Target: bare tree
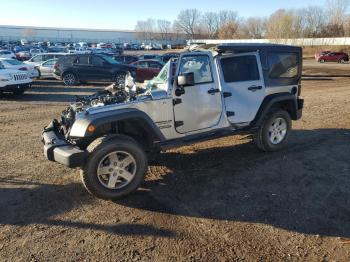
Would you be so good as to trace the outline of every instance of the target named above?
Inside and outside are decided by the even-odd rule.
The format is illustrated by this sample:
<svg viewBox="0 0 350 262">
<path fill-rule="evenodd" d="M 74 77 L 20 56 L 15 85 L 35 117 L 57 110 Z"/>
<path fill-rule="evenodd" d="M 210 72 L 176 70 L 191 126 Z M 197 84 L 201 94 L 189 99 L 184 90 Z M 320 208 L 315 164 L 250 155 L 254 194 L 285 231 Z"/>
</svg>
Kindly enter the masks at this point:
<svg viewBox="0 0 350 262">
<path fill-rule="evenodd" d="M 180 11 L 180 12 L 175 22 L 175 26 L 192 39 L 194 39 L 196 34 L 198 33 L 199 26 L 201 15 L 200 11 L 196 9 L 188 9 Z"/>
<path fill-rule="evenodd" d="M 311 6 L 304 9 L 302 9 L 303 16 L 305 17 L 305 22 L 306 24 L 304 30 L 304 37 L 319 37 L 321 36 L 322 28 L 324 28 L 327 23 L 328 25 L 328 17 L 325 13 L 324 9 L 322 7 L 318 6 Z"/>
<path fill-rule="evenodd" d="M 209 36 L 207 37 L 212 38 L 210 39 L 217 37 L 218 32 L 219 28 L 219 16 L 217 13 L 213 12 L 208 12 L 204 14 L 202 20 L 203 18 L 203 25 L 205 29 L 205 33 Z"/>
<path fill-rule="evenodd" d="M 266 34 L 266 18 L 254 17 L 250 17 L 252 18 L 249 18 L 241 24 L 240 29 L 240 34 L 242 38 L 246 38 L 259 39 L 263 38 Z"/>
<path fill-rule="evenodd" d="M 223 10 L 218 13 L 219 27 L 231 22 L 237 23 L 238 17 L 237 13 L 233 11 Z"/>
<path fill-rule="evenodd" d="M 137 21 L 137 23 L 135 27 L 136 34 L 139 39 L 142 40 L 153 40 L 155 36 L 156 31 L 155 28 L 156 23 L 155 20 L 151 19 L 149 19 L 145 21 Z"/>
<path fill-rule="evenodd" d="M 171 28 L 171 22 L 166 20 L 157 20 L 157 30 L 160 36 L 161 40 L 168 40 L 170 36 Z"/>
<path fill-rule="evenodd" d="M 238 37 L 237 33 L 239 25 L 237 22 L 231 21 L 232 22 L 228 22 L 220 27 L 218 35 L 219 40 L 220 39 L 231 39 L 236 38 Z"/>
</svg>

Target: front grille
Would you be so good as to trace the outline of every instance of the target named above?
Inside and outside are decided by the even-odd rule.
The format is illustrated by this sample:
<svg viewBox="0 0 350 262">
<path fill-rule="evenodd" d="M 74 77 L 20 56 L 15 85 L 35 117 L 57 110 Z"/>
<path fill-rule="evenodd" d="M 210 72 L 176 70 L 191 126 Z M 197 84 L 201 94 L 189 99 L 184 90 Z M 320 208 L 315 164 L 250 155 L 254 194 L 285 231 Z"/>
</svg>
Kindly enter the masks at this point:
<svg viewBox="0 0 350 262">
<path fill-rule="evenodd" d="M 14 74 L 13 77 L 15 81 L 22 80 L 28 79 L 27 78 L 27 74 Z"/>
</svg>

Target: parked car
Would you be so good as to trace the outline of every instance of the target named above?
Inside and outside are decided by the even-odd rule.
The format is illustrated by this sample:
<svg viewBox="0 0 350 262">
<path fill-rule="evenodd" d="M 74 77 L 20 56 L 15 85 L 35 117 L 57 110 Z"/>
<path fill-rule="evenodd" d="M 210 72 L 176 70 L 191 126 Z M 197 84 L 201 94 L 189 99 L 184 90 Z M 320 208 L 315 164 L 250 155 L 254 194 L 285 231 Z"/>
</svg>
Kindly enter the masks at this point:
<svg viewBox="0 0 350 262">
<path fill-rule="evenodd" d="M 133 65 L 137 67 L 136 80 L 138 82 L 143 82 L 146 80 L 150 80 L 157 76 L 159 72 L 160 72 L 164 65 L 165 64 L 157 60 L 140 60 L 132 63 L 130 64 Z"/>
<path fill-rule="evenodd" d="M 189 144 L 235 135 L 248 134 L 252 136 L 259 150 L 266 152 L 275 152 L 293 144 L 288 142 L 292 128 L 292 120 L 299 120 L 302 116 L 304 101 L 301 97 L 302 57 L 302 47 L 297 47 L 266 44 L 236 44 L 215 47 L 219 52 L 208 50 L 200 50 L 182 53 L 176 63 L 168 62 L 158 77 L 156 86 L 135 96 L 130 91 L 121 100 L 108 91 L 80 99 L 63 111 L 58 120 L 53 120 L 42 132 L 44 154 L 48 160 L 60 163 L 71 168 L 79 168 L 83 184 L 90 193 L 100 198 L 112 200 L 127 196 L 133 192 L 142 184 L 148 169 L 148 155 Z M 275 153 L 276 159 L 281 158 L 285 153 Z M 111 105 L 110 96 L 115 98 Z M 215 147 L 211 156 L 215 157 Z M 251 148 L 245 147 L 243 153 Z M 239 155 L 239 149 L 234 152 Z"/>
<path fill-rule="evenodd" d="M 29 51 L 31 55 L 32 56 L 33 56 L 44 53 L 45 51 L 43 49 L 39 48 L 33 48 L 29 50 Z"/>
<path fill-rule="evenodd" d="M 139 60 L 151 60 L 149 59 L 155 60 L 162 61 L 162 59 L 160 55 L 152 54 L 143 54 L 145 55 L 140 55 L 139 58 Z"/>
<path fill-rule="evenodd" d="M 38 72 L 38 77 L 41 78 L 53 78 L 54 76 L 53 74 L 54 70 L 54 66 L 58 59 L 51 59 L 49 60 L 48 60 L 35 67 L 35 68 Z"/>
<path fill-rule="evenodd" d="M 7 50 L 0 50 L 0 58 L 16 59 L 16 55 L 11 51 Z"/>
<path fill-rule="evenodd" d="M 21 52 L 17 52 L 16 55 L 16 59 L 21 61 L 25 61 L 29 60 L 32 56 L 29 51 L 19 51 Z"/>
<path fill-rule="evenodd" d="M 63 80 L 64 84 L 70 86 L 75 85 L 79 82 L 99 81 L 106 82 L 115 82 L 119 84 L 124 83 L 126 75 L 130 72 L 134 76 L 136 76 L 136 67 L 119 63 L 111 57 L 101 54 L 85 54 L 71 55 L 71 54 L 59 58 L 54 67 L 54 77 L 60 80 Z"/>
<path fill-rule="evenodd" d="M 113 59 L 117 61 L 118 62 L 125 64 L 129 64 L 135 62 L 139 60 L 139 57 L 130 55 L 118 55 L 120 56 L 116 55 L 118 56 L 113 56 Z"/>
<path fill-rule="evenodd" d="M 39 72 L 32 66 L 24 63 L 15 59 L 0 58 L 0 65 L 7 69 L 19 70 L 20 71 L 25 71 L 27 72 L 29 77 L 32 78 L 36 78 L 39 76 Z"/>
<path fill-rule="evenodd" d="M 67 54 L 68 53 L 42 53 L 44 54 L 40 54 L 33 57 L 30 60 L 26 61 L 25 62 L 25 63 L 33 66 L 38 66 L 42 64 L 44 62 L 48 60 L 58 58 Z"/>
<path fill-rule="evenodd" d="M 0 65 L 0 94 L 3 93 L 10 93 L 18 95 L 19 94 L 23 94 L 25 90 L 31 86 L 32 81 L 29 77 L 27 73 L 23 71 L 11 69 L 6 69 L 1 63 Z"/>
<path fill-rule="evenodd" d="M 321 63 L 329 62 L 333 62 L 344 63 L 349 61 L 349 56 L 347 53 L 341 52 L 331 52 L 327 53 L 324 53 L 319 55 L 317 61 Z"/>
</svg>

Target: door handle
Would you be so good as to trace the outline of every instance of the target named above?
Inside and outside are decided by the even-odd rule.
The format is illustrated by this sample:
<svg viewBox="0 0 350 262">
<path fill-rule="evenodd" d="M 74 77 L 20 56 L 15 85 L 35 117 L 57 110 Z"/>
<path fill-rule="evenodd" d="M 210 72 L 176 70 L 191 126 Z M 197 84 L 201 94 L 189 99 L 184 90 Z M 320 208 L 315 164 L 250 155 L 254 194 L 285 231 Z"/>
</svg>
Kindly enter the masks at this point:
<svg viewBox="0 0 350 262">
<path fill-rule="evenodd" d="M 250 91 L 254 92 L 258 90 L 260 90 L 264 87 L 260 86 L 251 86 L 247 89 Z"/>
<path fill-rule="evenodd" d="M 220 89 L 216 89 L 212 88 L 209 90 L 208 89 L 208 94 L 214 95 L 216 93 L 220 92 Z"/>
</svg>

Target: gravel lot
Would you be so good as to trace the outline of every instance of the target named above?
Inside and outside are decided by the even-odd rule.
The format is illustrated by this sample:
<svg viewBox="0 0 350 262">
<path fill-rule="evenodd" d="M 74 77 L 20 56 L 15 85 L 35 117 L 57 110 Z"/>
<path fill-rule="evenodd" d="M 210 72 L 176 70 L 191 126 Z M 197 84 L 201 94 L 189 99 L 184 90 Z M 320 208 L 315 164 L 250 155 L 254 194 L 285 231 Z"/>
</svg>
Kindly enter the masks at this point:
<svg viewBox="0 0 350 262">
<path fill-rule="evenodd" d="M 276 153 L 260 153 L 247 136 L 236 136 L 184 147 L 164 153 L 151 163 L 144 187 L 135 194 L 123 200 L 115 202 L 102 201 L 87 194 L 81 183 L 77 171 L 44 160 L 40 138 L 41 130 L 53 118 L 57 117 L 66 104 L 74 99 L 74 95 L 90 93 L 104 87 L 93 85 L 67 88 L 57 81 L 38 81 L 34 88 L 19 98 L 2 97 L 0 101 L 0 261 L 77 261 L 81 260 L 96 261 L 273 261 L 281 260 L 334 261 L 350 261 L 350 78 L 321 76 L 317 78 L 304 78 L 302 94 L 306 100 L 303 119 L 294 123 L 294 129 L 286 149 Z M 310 61 L 305 61 L 305 74 L 341 74 L 349 71 L 350 65 L 319 65 Z"/>
</svg>

